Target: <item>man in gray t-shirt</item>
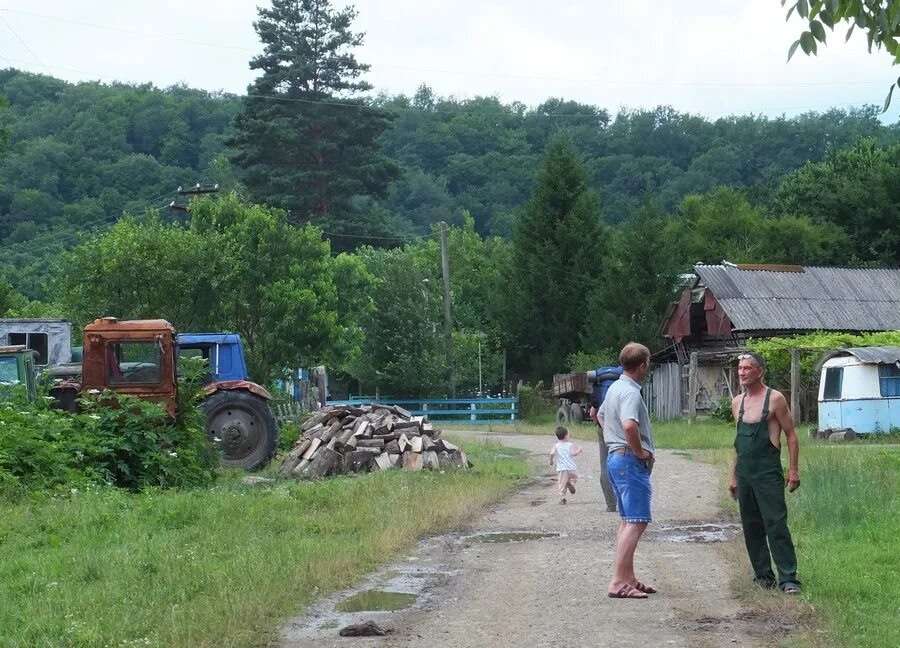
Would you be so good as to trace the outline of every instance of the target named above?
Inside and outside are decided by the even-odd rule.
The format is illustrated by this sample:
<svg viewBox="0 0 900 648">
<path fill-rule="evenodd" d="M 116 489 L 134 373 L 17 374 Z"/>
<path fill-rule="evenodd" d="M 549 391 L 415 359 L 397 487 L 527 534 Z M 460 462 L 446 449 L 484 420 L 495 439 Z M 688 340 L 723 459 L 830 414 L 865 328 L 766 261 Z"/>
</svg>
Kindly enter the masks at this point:
<svg viewBox="0 0 900 648">
<path fill-rule="evenodd" d="M 655 449 L 648 411 L 641 394 L 640 382 L 648 372 L 650 352 L 645 345 L 630 343 L 621 350 L 619 360 L 624 373 L 609 389 L 597 417 L 603 428 L 604 439 L 608 447 L 608 472 L 617 500 L 621 518 L 618 532 L 614 572 L 608 587 L 608 596 L 612 598 L 644 598 L 657 591 L 653 587 L 645 585 L 637 579 L 634 569 L 634 555 L 638 542 L 651 520 L 651 494 L 650 473 L 653 466 Z"/>
</svg>

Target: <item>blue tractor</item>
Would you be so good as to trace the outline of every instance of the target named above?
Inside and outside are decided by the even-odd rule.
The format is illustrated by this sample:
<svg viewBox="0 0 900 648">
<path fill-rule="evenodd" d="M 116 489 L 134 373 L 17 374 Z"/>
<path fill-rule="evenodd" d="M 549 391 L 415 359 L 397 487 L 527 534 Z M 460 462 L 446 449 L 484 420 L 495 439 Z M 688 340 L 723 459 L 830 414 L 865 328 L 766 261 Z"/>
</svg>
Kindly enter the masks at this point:
<svg viewBox="0 0 900 648">
<path fill-rule="evenodd" d="M 272 398 L 267 390 L 249 379 L 240 336 L 233 333 L 183 333 L 176 336 L 179 357 L 202 357 L 208 361 L 210 372 L 205 389 L 207 396 L 201 405 L 207 417 L 206 431 L 210 438 L 219 439 L 223 455 L 222 463 L 226 466 L 254 470 L 268 463 L 277 451 L 278 435 L 277 425 L 269 404 Z"/>
</svg>

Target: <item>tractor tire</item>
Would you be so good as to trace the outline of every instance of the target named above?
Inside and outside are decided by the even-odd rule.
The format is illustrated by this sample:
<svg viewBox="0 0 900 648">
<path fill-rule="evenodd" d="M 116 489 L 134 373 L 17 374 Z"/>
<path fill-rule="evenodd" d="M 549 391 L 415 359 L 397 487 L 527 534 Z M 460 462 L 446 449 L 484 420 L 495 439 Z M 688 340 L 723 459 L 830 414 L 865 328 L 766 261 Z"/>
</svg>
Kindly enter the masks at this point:
<svg viewBox="0 0 900 648">
<path fill-rule="evenodd" d="M 222 390 L 214 393 L 200 405 L 207 415 L 206 430 L 209 439 L 217 439 L 222 451 L 222 466 L 230 468 L 241 468 L 245 470 L 254 470 L 265 466 L 272 458 L 277 450 L 278 434 L 276 423 L 267 401 L 247 391 L 239 390 Z"/>
<path fill-rule="evenodd" d="M 574 403 L 569 406 L 569 421 L 573 423 L 581 423 L 583 420 L 583 412 L 580 404 Z"/>
<path fill-rule="evenodd" d="M 557 423 L 564 423 L 568 422 L 570 414 L 568 406 L 563 405 L 558 408 L 556 417 Z"/>
</svg>

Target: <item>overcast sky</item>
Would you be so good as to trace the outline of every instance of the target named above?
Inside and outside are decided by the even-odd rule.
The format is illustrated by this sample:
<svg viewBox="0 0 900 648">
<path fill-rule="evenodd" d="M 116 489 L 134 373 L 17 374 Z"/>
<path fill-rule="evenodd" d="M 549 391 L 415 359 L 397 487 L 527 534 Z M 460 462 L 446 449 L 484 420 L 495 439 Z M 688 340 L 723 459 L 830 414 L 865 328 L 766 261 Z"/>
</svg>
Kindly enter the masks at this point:
<svg viewBox="0 0 900 648">
<path fill-rule="evenodd" d="M 844 43 L 845 28 L 829 35 L 831 43 L 812 59 L 799 52 L 789 64 L 785 53 L 802 28 L 799 20 L 786 23 L 779 0 L 455 0 L 358 0 L 355 29 L 366 33 L 364 45 L 355 52 L 359 60 L 372 66 L 367 78 L 379 92 L 412 94 L 423 81 L 438 94 L 469 98 L 487 94 L 533 106 L 553 96 L 615 109 L 666 105 L 715 118 L 730 113 L 786 114 L 871 103 L 880 105 L 899 71 L 884 51 L 868 54 L 861 34 Z M 41 0 L 0 0 L 0 66 L 43 72 L 72 81 L 85 80 L 151 82 L 162 87 L 178 83 L 205 89 L 242 93 L 253 76 L 246 62 L 262 48 L 252 26 L 258 2 L 239 0 Z M 896 99 L 885 120 L 896 122 L 900 106 Z"/>
</svg>

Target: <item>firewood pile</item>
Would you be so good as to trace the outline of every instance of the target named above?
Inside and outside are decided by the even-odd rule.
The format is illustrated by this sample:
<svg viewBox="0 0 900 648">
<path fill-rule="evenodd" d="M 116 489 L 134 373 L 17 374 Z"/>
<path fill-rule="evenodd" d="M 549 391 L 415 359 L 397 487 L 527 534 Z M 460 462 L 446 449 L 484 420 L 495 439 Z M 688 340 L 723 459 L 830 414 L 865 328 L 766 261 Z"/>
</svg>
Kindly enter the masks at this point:
<svg viewBox="0 0 900 648">
<path fill-rule="evenodd" d="M 453 444 L 440 438 L 441 431 L 433 427 L 426 417 L 416 416 L 398 406 L 373 404 L 362 406 L 331 406 L 318 411 L 300 426 L 302 433 L 295 446 L 285 459 L 281 468 L 281 475 L 313 479 L 339 474 L 364 472 L 400 468 L 408 470 L 466 468 L 470 465 L 463 451 Z"/>
</svg>

